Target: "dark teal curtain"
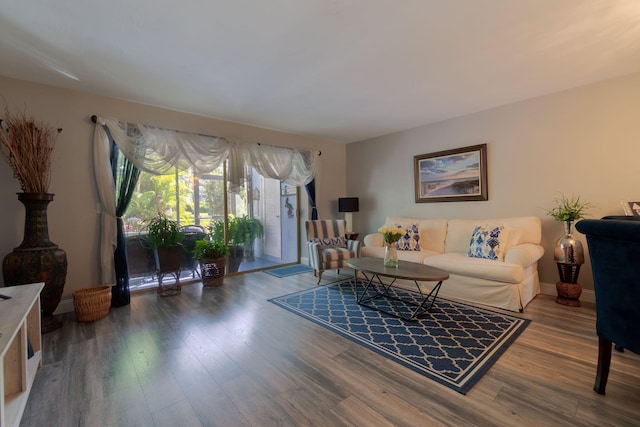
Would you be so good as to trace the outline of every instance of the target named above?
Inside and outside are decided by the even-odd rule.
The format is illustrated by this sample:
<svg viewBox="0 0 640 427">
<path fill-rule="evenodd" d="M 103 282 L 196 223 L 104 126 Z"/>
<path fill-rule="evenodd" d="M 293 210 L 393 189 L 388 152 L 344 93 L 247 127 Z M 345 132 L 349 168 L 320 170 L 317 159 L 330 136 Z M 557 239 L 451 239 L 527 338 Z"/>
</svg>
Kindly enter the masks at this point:
<svg viewBox="0 0 640 427">
<path fill-rule="evenodd" d="M 307 192 L 309 203 L 311 207 L 311 220 L 317 220 L 318 218 L 317 210 L 316 206 L 316 202 L 315 197 L 316 199 L 315 182 L 315 177 L 312 181 L 305 185 L 306 190 Z"/>
<path fill-rule="evenodd" d="M 121 152 L 118 148 L 106 127 L 104 128 L 109 136 L 111 143 L 111 153 L 110 158 L 113 176 L 116 187 L 117 243 L 117 247 L 114 253 L 114 260 L 116 276 L 116 284 L 112 288 L 112 306 L 123 306 L 130 304 L 130 296 L 129 277 L 126 246 L 126 237 L 124 231 L 124 224 L 122 218 L 132 198 L 141 171 L 131 163 Z"/>
</svg>

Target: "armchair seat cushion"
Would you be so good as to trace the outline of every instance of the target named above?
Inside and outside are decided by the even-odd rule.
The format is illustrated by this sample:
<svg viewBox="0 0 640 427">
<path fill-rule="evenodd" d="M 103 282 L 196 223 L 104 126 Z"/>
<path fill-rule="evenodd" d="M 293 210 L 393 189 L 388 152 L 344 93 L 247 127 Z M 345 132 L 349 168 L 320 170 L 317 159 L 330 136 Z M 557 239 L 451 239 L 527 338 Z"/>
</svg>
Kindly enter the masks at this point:
<svg viewBox="0 0 640 427">
<path fill-rule="evenodd" d="M 353 252 L 346 248 L 340 247 L 326 247 L 321 250 L 321 257 L 323 263 L 329 263 L 333 261 L 344 260 L 353 258 L 357 255 Z"/>
</svg>

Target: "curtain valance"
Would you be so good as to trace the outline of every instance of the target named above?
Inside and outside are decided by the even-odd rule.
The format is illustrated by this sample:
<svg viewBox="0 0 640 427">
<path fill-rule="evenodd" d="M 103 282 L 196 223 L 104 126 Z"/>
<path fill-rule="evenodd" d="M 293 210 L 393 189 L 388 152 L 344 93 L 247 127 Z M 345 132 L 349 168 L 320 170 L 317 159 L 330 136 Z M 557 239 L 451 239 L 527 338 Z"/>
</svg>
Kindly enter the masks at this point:
<svg viewBox="0 0 640 427">
<path fill-rule="evenodd" d="M 193 168 L 196 173 L 207 173 L 212 171 L 229 158 L 228 178 L 232 188 L 238 188 L 244 183 L 244 165 L 251 166 L 260 174 L 266 177 L 281 180 L 296 186 L 305 185 L 313 179 L 317 170 L 318 154 L 314 151 L 272 146 L 258 143 L 251 143 L 227 139 L 223 137 L 209 136 L 165 129 L 133 123 L 125 123 L 113 118 L 96 117 L 96 122 L 106 128 L 126 158 L 141 170 L 156 174 L 171 174 L 174 167 L 183 170 Z"/>
</svg>

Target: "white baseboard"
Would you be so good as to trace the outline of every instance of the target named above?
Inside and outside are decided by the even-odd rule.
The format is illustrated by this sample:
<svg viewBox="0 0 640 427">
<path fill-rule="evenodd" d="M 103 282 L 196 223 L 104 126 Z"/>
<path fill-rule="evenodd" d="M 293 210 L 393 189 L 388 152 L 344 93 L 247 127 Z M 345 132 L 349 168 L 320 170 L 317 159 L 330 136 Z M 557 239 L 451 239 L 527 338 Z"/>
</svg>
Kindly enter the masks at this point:
<svg viewBox="0 0 640 427">
<path fill-rule="evenodd" d="M 556 283 L 550 283 L 540 282 L 541 292 L 542 294 L 546 295 L 557 296 Z M 579 299 L 586 302 L 595 303 L 595 294 L 594 290 L 588 289 L 583 289 L 581 295 Z"/>
<path fill-rule="evenodd" d="M 309 265 L 309 261 L 308 257 L 301 257 L 300 259 L 300 263 L 303 265 Z"/>
</svg>

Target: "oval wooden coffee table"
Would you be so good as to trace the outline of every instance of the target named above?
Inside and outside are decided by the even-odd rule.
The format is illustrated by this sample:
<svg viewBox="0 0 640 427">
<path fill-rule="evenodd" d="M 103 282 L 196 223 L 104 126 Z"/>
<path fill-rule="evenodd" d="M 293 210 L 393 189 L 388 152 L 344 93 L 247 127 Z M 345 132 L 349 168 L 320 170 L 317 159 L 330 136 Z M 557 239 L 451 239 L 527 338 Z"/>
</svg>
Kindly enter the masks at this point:
<svg viewBox="0 0 640 427">
<path fill-rule="evenodd" d="M 407 320 L 414 320 L 420 315 L 431 310 L 444 280 L 449 279 L 449 273 L 441 269 L 407 261 L 399 261 L 397 268 L 385 267 L 381 258 L 364 257 L 349 259 L 347 265 L 354 270 L 354 278 L 357 285 L 358 281 L 358 272 L 362 272 L 366 280 L 366 284 L 361 294 L 356 291 L 357 304 Z M 414 281 L 418 292 L 405 292 L 404 296 L 396 291 L 398 287 L 393 285 L 398 279 Z M 423 293 L 420 283 L 425 281 L 438 282 L 428 294 Z M 374 304 L 374 300 L 382 298 L 391 303 L 389 306 Z M 384 283 L 380 277 L 386 277 L 392 279 L 390 283 Z M 412 310 L 407 310 L 407 306 L 416 307 Z M 409 311 L 408 316 L 402 313 Z M 404 310 L 399 306 L 403 306 Z"/>
</svg>

